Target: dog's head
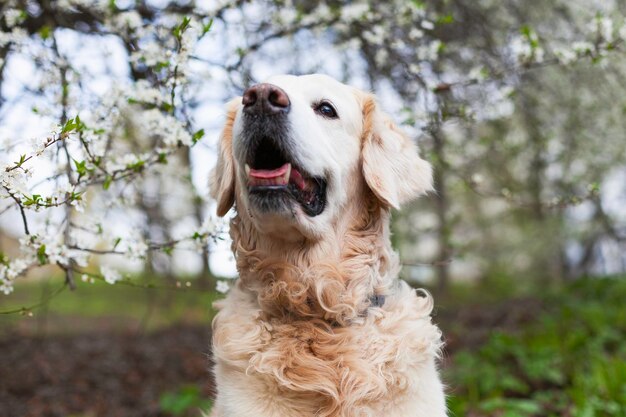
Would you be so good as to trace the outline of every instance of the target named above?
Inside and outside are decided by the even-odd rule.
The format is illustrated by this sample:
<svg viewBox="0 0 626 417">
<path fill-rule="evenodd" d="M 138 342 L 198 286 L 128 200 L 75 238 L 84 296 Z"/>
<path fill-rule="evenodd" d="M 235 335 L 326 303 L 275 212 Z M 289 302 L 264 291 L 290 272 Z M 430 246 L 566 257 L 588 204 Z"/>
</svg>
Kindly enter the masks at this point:
<svg viewBox="0 0 626 417">
<path fill-rule="evenodd" d="M 318 239 L 332 232 L 348 203 L 362 203 L 368 192 L 385 209 L 395 207 L 431 189 L 432 178 L 430 165 L 419 157 L 416 146 L 396 128 L 387 116 L 380 111 L 373 97 L 324 75 L 286 76 L 274 77 L 245 91 L 243 97 L 229 102 L 227 121 L 220 140 L 218 162 L 211 178 L 211 193 L 217 202 L 217 214 L 223 217 L 234 203 L 240 216 L 246 216 L 261 234 L 284 240 Z"/>
</svg>

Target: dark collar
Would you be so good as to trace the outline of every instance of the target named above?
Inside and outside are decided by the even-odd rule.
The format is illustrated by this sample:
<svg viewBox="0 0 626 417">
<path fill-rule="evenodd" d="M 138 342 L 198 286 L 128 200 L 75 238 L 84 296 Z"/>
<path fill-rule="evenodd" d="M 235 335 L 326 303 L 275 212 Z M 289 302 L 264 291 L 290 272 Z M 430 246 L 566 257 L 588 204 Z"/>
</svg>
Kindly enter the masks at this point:
<svg viewBox="0 0 626 417">
<path fill-rule="evenodd" d="M 381 307 L 384 305 L 385 301 L 385 295 L 381 295 L 375 294 L 369 298 L 370 303 L 370 307 Z"/>
</svg>

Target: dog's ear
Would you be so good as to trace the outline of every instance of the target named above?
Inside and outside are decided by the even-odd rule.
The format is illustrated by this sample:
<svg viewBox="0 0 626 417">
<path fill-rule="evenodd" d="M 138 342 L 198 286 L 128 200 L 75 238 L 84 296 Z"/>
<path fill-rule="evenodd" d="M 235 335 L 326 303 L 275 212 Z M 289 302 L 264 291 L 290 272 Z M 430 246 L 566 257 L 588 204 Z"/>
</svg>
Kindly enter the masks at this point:
<svg viewBox="0 0 626 417">
<path fill-rule="evenodd" d="M 419 157 L 417 146 L 379 109 L 373 96 L 368 95 L 363 98 L 363 107 L 364 125 L 362 143 L 362 171 L 367 184 L 383 205 L 387 207 L 399 208 L 401 204 L 409 201 L 433 189 L 431 165 Z"/>
<path fill-rule="evenodd" d="M 211 197 L 215 199 L 217 203 L 217 215 L 223 217 L 233 205 L 235 201 L 235 169 L 232 143 L 233 127 L 238 107 L 242 99 L 238 97 L 231 100 L 227 105 L 227 114 L 226 121 L 219 140 L 218 148 L 217 163 L 210 175 L 210 179 L 209 184 Z"/>
</svg>

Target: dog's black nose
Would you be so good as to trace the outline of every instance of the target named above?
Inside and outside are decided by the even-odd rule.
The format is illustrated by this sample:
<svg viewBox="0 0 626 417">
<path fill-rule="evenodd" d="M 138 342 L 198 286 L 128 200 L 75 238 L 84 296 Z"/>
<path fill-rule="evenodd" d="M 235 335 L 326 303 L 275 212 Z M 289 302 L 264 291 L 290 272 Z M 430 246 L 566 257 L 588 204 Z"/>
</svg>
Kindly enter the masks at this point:
<svg viewBox="0 0 626 417">
<path fill-rule="evenodd" d="M 244 107 L 244 112 L 251 114 L 272 114 L 285 113 L 289 112 L 290 106 L 290 100 L 284 90 L 274 85 L 267 83 L 262 83 L 248 88 L 244 93 L 242 99 L 242 103 Z"/>
</svg>

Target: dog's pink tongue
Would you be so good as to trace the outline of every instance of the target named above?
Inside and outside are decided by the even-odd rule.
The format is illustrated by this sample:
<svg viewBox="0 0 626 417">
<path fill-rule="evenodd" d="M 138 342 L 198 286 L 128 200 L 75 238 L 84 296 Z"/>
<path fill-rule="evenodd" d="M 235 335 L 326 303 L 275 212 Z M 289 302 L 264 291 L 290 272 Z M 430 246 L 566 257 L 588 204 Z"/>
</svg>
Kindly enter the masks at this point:
<svg viewBox="0 0 626 417">
<path fill-rule="evenodd" d="M 289 181 L 291 170 L 291 163 L 286 163 L 279 168 L 272 170 L 252 169 L 250 168 L 248 172 L 248 181 L 251 186 L 259 185 L 286 185 Z"/>
<path fill-rule="evenodd" d="M 246 167 L 248 174 L 248 182 L 250 186 L 277 185 L 286 185 L 289 183 L 295 184 L 300 190 L 306 190 L 308 187 L 307 181 L 298 170 L 292 167 L 290 163 L 287 163 L 279 168 L 271 170 L 255 169 Z"/>
<path fill-rule="evenodd" d="M 286 163 L 279 168 L 272 170 L 262 170 L 250 169 L 249 173 L 249 177 L 255 178 L 266 179 L 270 179 L 278 177 L 283 176 L 290 167 L 290 163 Z"/>
<path fill-rule="evenodd" d="M 300 172 L 296 169 L 292 168 L 291 173 L 291 175 L 289 181 L 290 183 L 294 183 L 299 189 L 303 190 L 306 188 L 306 184 L 305 180 Z"/>
</svg>

